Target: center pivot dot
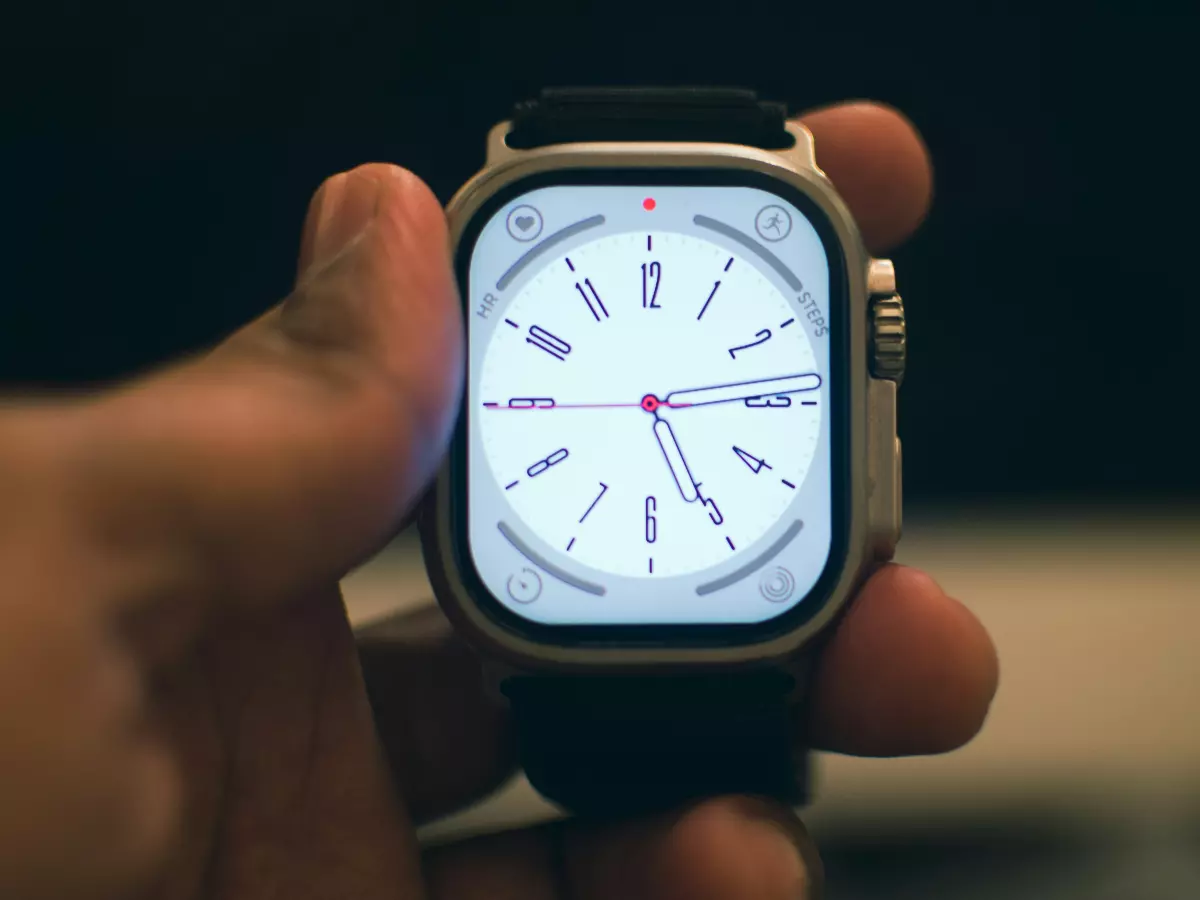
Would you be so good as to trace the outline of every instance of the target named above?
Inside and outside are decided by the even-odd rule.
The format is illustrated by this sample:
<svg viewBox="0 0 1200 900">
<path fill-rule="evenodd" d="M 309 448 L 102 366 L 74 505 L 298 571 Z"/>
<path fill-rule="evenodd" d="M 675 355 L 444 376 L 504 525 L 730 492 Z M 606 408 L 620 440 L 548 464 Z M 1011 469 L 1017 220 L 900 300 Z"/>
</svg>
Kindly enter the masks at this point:
<svg viewBox="0 0 1200 900">
<path fill-rule="evenodd" d="M 658 407 L 661 403 L 655 395 L 651 394 L 647 394 L 642 398 L 641 407 L 648 412 L 655 412 Z"/>
</svg>

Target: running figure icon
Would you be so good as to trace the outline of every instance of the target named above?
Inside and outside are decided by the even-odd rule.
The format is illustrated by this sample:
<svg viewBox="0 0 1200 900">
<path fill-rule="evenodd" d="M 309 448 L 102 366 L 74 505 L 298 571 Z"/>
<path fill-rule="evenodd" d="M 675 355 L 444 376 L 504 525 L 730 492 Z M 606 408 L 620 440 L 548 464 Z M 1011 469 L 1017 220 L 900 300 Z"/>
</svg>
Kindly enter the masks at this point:
<svg viewBox="0 0 1200 900">
<path fill-rule="evenodd" d="M 759 211 L 755 220 L 756 231 L 763 239 L 772 242 L 777 242 L 787 237 L 792 227 L 792 221 L 789 213 L 783 207 L 776 205 L 768 205 Z"/>
</svg>

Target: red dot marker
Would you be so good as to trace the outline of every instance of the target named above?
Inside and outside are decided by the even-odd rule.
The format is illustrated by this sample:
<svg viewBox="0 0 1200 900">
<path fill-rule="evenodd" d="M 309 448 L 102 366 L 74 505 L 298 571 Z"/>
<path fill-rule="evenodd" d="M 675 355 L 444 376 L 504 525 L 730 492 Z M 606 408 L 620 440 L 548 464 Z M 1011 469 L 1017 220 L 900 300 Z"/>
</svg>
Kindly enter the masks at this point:
<svg viewBox="0 0 1200 900">
<path fill-rule="evenodd" d="M 651 211 L 655 209 L 656 205 L 656 201 L 652 198 L 644 198 L 643 204 L 643 208 L 647 211 Z"/>
<path fill-rule="evenodd" d="M 640 404 L 645 411 L 654 413 L 661 403 L 655 395 L 651 394 L 647 394 L 642 399 Z"/>
</svg>

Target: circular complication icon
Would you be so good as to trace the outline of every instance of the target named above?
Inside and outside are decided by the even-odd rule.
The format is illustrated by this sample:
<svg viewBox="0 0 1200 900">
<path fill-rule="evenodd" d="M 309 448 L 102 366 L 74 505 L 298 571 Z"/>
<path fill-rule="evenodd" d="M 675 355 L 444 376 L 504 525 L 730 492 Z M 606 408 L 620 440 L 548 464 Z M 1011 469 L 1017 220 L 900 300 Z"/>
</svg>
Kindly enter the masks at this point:
<svg viewBox="0 0 1200 900">
<path fill-rule="evenodd" d="M 507 216 L 506 225 L 509 235 L 518 241 L 527 242 L 536 239 L 543 230 L 543 219 L 539 210 L 532 206 L 523 204 L 512 209 Z"/>
<path fill-rule="evenodd" d="M 510 576 L 506 585 L 507 594 L 516 602 L 525 604 L 534 602 L 539 596 L 542 590 L 542 580 L 536 571 L 524 566 L 519 572 Z"/>
<path fill-rule="evenodd" d="M 792 227 L 792 220 L 790 215 L 783 207 L 776 205 L 768 205 L 759 211 L 755 220 L 755 228 L 760 237 L 771 242 L 777 242 L 787 237 Z"/>
<path fill-rule="evenodd" d="M 760 579 L 759 588 L 763 596 L 769 601 L 779 603 L 787 601 L 792 595 L 795 589 L 795 579 L 790 571 L 782 567 L 774 567 L 765 571 Z"/>
</svg>

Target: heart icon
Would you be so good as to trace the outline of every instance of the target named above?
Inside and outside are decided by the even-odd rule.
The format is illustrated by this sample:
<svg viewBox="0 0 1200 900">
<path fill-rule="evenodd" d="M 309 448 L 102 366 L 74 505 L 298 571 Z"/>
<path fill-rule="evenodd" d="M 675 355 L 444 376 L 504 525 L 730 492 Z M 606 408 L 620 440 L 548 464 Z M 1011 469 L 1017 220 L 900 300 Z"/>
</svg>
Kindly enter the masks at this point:
<svg viewBox="0 0 1200 900">
<path fill-rule="evenodd" d="M 543 227 L 543 220 L 539 211 L 534 207 L 524 204 L 515 207 L 508 214 L 506 226 L 509 235 L 515 240 L 522 242 L 529 242 L 534 240 L 541 234 Z"/>
</svg>

